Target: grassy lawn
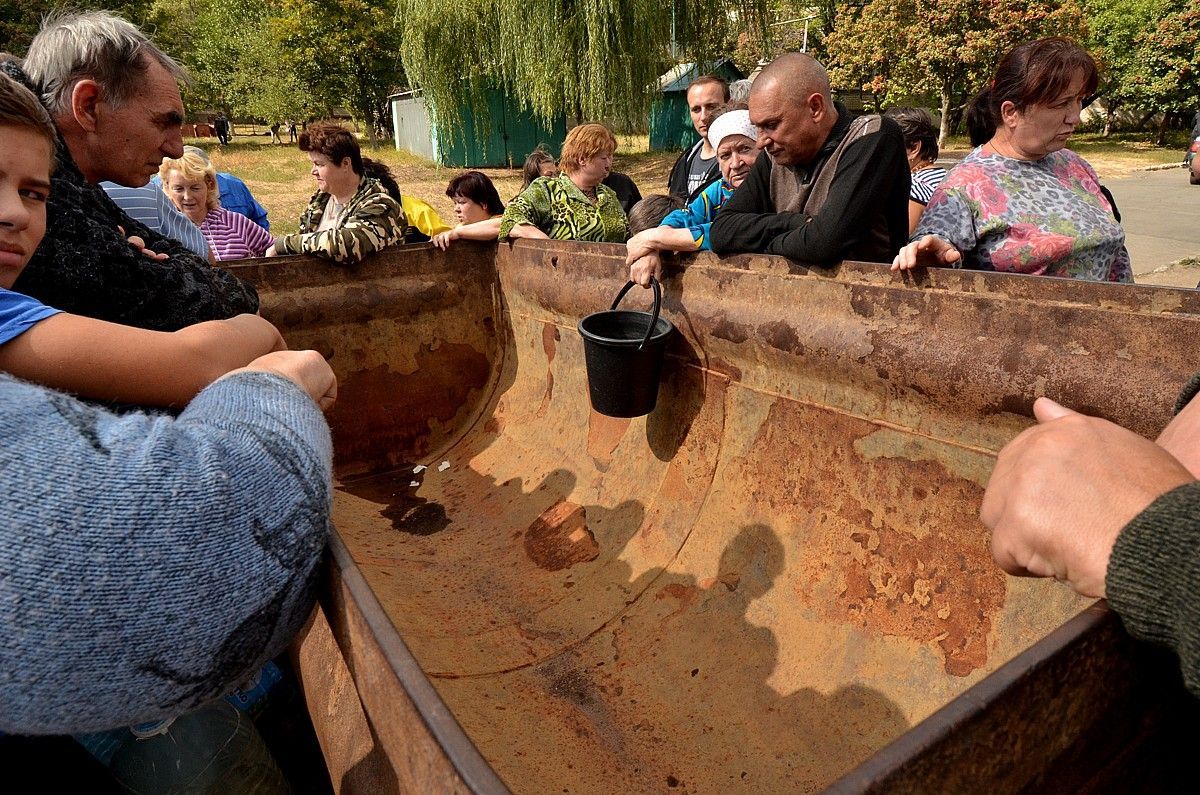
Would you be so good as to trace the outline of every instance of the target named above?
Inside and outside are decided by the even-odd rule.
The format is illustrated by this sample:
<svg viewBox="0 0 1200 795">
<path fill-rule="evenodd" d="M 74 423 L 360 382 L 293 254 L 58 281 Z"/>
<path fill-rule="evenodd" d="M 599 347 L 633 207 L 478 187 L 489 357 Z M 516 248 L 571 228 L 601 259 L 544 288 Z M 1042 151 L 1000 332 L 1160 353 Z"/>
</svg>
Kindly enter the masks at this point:
<svg viewBox="0 0 1200 795">
<path fill-rule="evenodd" d="M 314 189 L 308 158 L 293 145 L 271 145 L 267 136 L 238 135 L 228 147 L 220 147 L 214 138 L 190 139 L 186 142 L 205 148 L 219 170 L 232 172 L 246 181 L 257 199 L 268 209 L 274 233 L 291 232 Z M 1182 162 L 1183 143 L 1159 148 L 1148 142 L 1150 135 L 1118 135 L 1106 140 L 1095 134 L 1080 134 L 1072 139 L 1071 148 L 1083 155 L 1105 180 L 1122 177 L 1149 166 Z M 449 225 L 454 223 L 451 201 L 444 194 L 446 183 L 461 169 L 440 167 L 408 153 L 395 150 L 390 142 L 385 142 L 377 149 L 371 149 L 364 144 L 365 155 L 389 164 L 402 190 L 431 204 Z M 619 136 L 615 169 L 628 174 L 635 181 L 643 195 L 664 191 L 666 180 L 678 152 L 648 152 L 648 136 Z M 480 169 L 492 179 L 505 202 L 518 192 L 522 183 L 520 169 Z M 970 148 L 966 138 L 952 138 L 945 151 L 965 154 Z"/>
</svg>

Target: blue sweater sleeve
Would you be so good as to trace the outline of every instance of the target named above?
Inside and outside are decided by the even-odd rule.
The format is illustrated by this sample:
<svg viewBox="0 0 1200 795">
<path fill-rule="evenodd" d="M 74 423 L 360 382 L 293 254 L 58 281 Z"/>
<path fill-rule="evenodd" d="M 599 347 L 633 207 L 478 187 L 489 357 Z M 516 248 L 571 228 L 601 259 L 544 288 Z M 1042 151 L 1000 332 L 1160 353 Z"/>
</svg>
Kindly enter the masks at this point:
<svg viewBox="0 0 1200 795">
<path fill-rule="evenodd" d="M 178 417 L 142 414 L 116 415 L 59 393 L 0 376 L 0 461 L 5 497 L 0 509 L 5 534 L 0 535 L 0 670 L 0 730 L 30 734 L 93 731 L 176 715 L 228 691 L 286 646 L 313 609 L 316 568 L 327 538 L 331 500 L 331 444 L 327 426 L 315 403 L 292 382 L 265 373 L 242 373 L 218 381 L 200 393 Z"/>
<path fill-rule="evenodd" d="M 659 225 L 689 230 L 699 250 L 712 250 L 710 231 L 712 222 L 718 211 L 732 193 L 725 185 L 722 179 L 707 186 L 686 208 L 671 211 Z"/>
</svg>

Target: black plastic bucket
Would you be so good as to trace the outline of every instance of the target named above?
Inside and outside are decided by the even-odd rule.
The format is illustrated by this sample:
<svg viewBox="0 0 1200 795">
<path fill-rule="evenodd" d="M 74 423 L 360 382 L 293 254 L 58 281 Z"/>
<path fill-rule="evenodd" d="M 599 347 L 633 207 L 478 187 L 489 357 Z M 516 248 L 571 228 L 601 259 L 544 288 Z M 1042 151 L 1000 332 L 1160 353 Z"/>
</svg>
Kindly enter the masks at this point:
<svg viewBox="0 0 1200 795">
<path fill-rule="evenodd" d="M 666 342 L 676 329 L 669 321 L 659 317 L 661 305 L 661 289 L 657 279 L 652 279 L 654 303 L 652 312 L 617 310 L 617 306 L 635 283 L 630 281 L 619 292 L 609 311 L 590 314 L 579 322 L 578 329 L 584 341 L 585 358 L 591 403 L 596 412 L 612 417 L 627 418 L 648 414 L 655 408 Z"/>
</svg>

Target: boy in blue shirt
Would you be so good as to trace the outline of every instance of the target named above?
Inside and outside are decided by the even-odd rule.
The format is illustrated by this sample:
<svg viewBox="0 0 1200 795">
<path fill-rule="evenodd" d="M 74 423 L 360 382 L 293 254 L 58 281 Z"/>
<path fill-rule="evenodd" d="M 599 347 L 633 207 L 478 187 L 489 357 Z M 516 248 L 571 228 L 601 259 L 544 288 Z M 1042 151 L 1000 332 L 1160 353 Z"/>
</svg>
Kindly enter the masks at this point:
<svg viewBox="0 0 1200 795">
<path fill-rule="evenodd" d="M 336 397 L 336 381 L 326 361 L 314 351 L 285 351 L 277 330 L 256 316 L 245 315 L 164 334 L 65 314 L 9 289 L 37 248 L 45 229 L 54 132 L 47 114 L 31 92 L 0 74 L 0 371 L 0 514 L 0 672 L 0 732 L 34 735 L 85 732 L 173 717 L 226 693 L 286 647 L 313 609 L 315 574 L 327 537 L 331 504 L 331 438 L 321 413 Z M 26 380 L 52 385 L 103 400 L 185 407 L 178 416 L 134 412 L 121 416 Z M 26 747 L 0 734 L 0 759 L 9 762 Z"/>
</svg>

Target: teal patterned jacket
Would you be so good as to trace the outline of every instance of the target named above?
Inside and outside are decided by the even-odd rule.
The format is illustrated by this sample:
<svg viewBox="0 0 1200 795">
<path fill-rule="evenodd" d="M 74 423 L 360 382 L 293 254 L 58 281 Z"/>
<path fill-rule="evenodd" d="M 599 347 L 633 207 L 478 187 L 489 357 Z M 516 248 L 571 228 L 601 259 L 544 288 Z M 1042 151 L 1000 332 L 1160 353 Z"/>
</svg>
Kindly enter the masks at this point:
<svg viewBox="0 0 1200 795">
<path fill-rule="evenodd" d="M 363 176 L 357 191 L 340 212 L 332 229 L 317 231 L 331 195 L 324 192 L 314 194 L 300 220 L 300 232 L 277 239 L 274 246 L 278 254 L 311 254 L 324 257 L 340 263 L 353 263 L 390 245 L 403 243 L 406 220 L 402 206 L 390 196 L 377 180 Z"/>
<path fill-rule="evenodd" d="M 499 234 L 499 240 L 505 240 L 514 226 L 524 224 L 534 225 L 553 239 L 624 243 L 629 238 L 627 217 L 615 192 L 604 184 L 597 185 L 597 201 L 594 205 L 571 180 L 565 173 L 555 177 L 543 177 L 535 180 L 509 204 L 504 213 Z"/>
</svg>

